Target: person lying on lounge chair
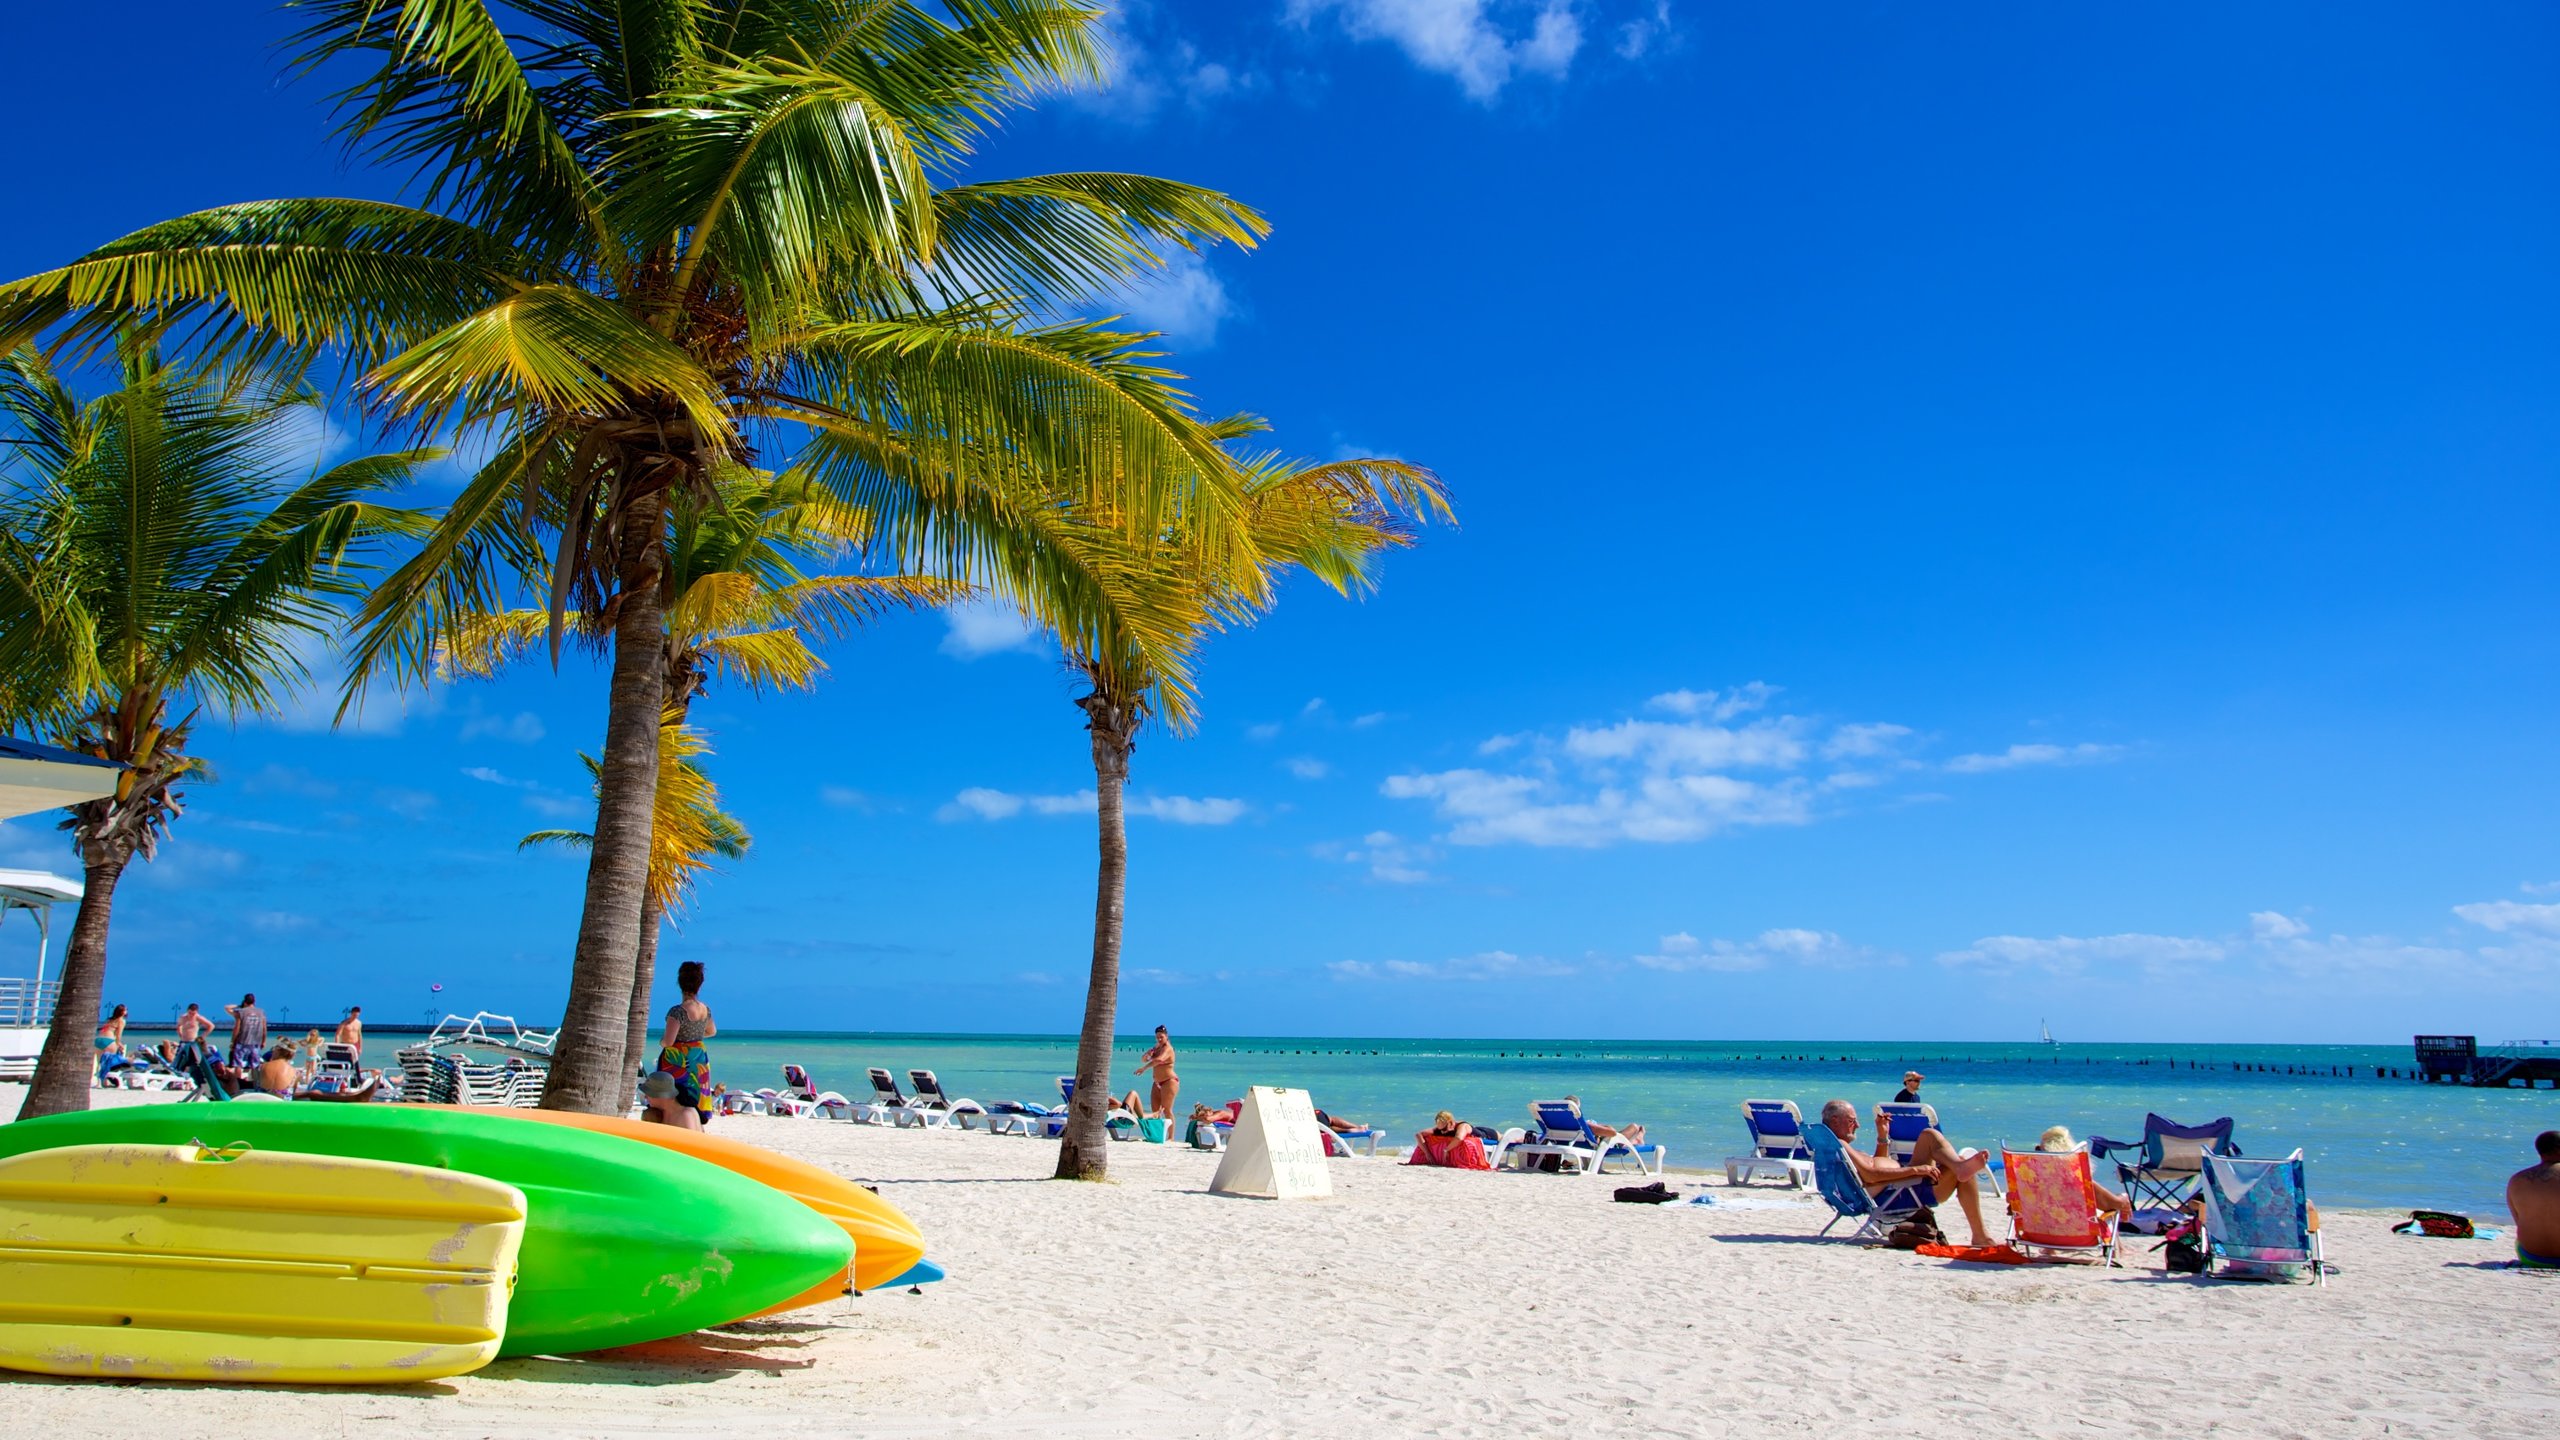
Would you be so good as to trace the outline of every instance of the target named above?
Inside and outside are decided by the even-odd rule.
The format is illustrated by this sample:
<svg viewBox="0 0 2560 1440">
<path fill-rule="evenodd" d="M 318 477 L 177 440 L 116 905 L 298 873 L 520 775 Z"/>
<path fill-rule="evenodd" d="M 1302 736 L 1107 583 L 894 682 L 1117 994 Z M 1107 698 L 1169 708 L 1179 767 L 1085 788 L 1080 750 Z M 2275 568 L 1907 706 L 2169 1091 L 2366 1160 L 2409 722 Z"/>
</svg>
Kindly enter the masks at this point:
<svg viewBox="0 0 2560 1440">
<path fill-rule="evenodd" d="M 1984 1224 L 1978 1178 L 1991 1159 L 1986 1153 L 1960 1155 L 1935 1128 L 1921 1133 L 1908 1166 L 1860 1152 L 1854 1143 L 1859 1124 L 1856 1107 L 1842 1098 L 1824 1102 L 1820 1121 L 1840 1139 L 1843 1157 L 1871 1195 L 1901 1184 L 1921 1182 L 1930 1205 L 1940 1204 L 1951 1190 L 1961 1205 L 1971 1232 L 1969 1245 L 1986 1248 L 1993 1242 Z"/>
<path fill-rule="evenodd" d="M 1599 1139 L 1623 1138 L 1630 1144 L 1640 1146 L 1645 1144 L 1645 1125 L 1633 1123 L 1623 1127 L 1614 1127 L 1585 1119 L 1591 1130 Z M 1578 1096 L 1568 1095 L 1564 1099 L 1579 1108 Z"/>
<path fill-rule="evenodd" d="M 1337 1134 L 1347 1134 L 1362 1133 L 1369 1129 L 1366 1125 L 1327 1113 L 1320 1109 L 1314 1111 L 1315 1117 L 1320 1123 Z"/>
<path fill-rule="evenodd" d="M 2121 1226 L 2133 1219 L 2133 1209 L 2128 1198 L 2091 1180 L 2090 1187 L 2093 1209 L 2101 1214 L 2113 1214 Z M 2040 1152 L 2066 1154 L 2077 1148 L 2077 1142 L 2068 1127 L 2057 1125 L 2047 1129 L 2040 1138 L 2037 1148 Z"/>
</svg>

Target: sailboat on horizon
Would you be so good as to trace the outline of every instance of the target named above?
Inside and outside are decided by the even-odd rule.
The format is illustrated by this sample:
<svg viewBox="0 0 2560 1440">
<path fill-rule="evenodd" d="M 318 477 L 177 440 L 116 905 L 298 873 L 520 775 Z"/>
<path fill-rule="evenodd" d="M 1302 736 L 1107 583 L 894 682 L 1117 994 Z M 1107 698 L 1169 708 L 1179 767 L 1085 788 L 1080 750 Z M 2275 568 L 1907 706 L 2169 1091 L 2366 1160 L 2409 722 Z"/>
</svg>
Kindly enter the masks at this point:
<svg viewBox="0 0 2560 1440">
<path fill-rule="evenodd" d="M 2058 1051 L 2060 1047 L 2052 1035 L 2048 1024 L 2040 1017 L 2041 1040 L 2044 1045 Z"/>
</svg>

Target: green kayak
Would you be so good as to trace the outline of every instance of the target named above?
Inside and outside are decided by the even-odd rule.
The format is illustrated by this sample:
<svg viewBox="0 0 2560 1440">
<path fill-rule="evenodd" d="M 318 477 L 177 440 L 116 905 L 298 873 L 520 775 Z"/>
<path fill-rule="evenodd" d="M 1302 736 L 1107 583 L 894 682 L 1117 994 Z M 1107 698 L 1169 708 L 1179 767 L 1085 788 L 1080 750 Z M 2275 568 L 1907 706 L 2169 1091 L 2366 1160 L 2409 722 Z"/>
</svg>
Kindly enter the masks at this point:
<svg viewBox="0 0 2560 1440">
<path fill-rule="evenodd" d="M 452 1169 L 515 1185 L 527 1198 L 527 1218 L 502 1356 L 584 1351 L 668 1337 L 752 1315 L 848 1271 L 853 1249 L 844 1231 L 810 1208 L 773 1189 L 692 1157 L 623 1139 L 484 1113 L 377 1105 L 232 1104 L 146 1105 L 0 1124 L 0 1158 L 66 1145 L 121 1143 L 227 1146 L 352 1157 Z"/>
</svg>

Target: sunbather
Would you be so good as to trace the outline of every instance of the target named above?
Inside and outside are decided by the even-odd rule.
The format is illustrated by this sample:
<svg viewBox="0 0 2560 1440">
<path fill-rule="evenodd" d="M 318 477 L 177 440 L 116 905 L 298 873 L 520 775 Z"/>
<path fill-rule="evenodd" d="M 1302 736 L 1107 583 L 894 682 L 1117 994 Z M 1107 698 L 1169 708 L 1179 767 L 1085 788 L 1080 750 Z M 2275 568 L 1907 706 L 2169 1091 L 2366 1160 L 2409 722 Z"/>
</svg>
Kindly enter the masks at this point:
<svg viewBox="0 0 2560 1440">
<path fill-rule="evenodd" d="M 1641 1124 L 1632 1124 L 1622 1127 L 1614 1127 L 1589 1120 L 1586 1115 L 1585 1120 L 1594 1135 L 1604 1141 L 1613 1138 L 1623 1138 L 1630 1144 L 1640 1146 L 1645 1144 L 1645 1126 Z M 1579 1097 L 1569 1094 L 1564 1098 L 1579 1109 Z"/>
<path fill-rule="evenodd" d="M 273 1047 L 256 1071 L 252 1082 L 257 1090 L 283 1098 L 291 1099 L 302 1078 L 292 1061 L 294 1049 L 290 1042 L 282 1042 Z"/>
<path fill-rule="evenodd" d="M 2534 1142 L 2539 1163 L 2513 1174 L 2506 1189 L 2507 1200 L 2516 1229 L 2515 1242 L 2520 1268 L 2560 1271 L 2560 1129 L 2540 1133 Z"/>
<path fill-rule="evenodd" d="M 1897 1185 L 1920 1182 L 1931 1206 L 1941 1203 L 1951 1190 L 1961 1205 L 1971 1232 L 1970 1245 L 1987 1248 L 1992 1242 L 1982 1216 L 1978 1177 L 1990 1162 L 1987 1154 L 1960 1155 L 1937 1129 L 1925 1130 L 1917 1140 L 1909 1165 L 1861 1153 L 1854 1144 L 1859 1122 L 1856 1107 L 1842 1098 L 1824 1102 L 1820 1121 L 1840 1139 L 1843 1156 L 1870 1195 Z"/>
<path fill-rule="evenodd" d="M 2102 1214 L 2114 1214 L 2120 1224 L 2132 1220 L 2133 1208 L 2127 1197 L 2098 1184 L 2093 1178 L 2090 1183 L 2093 1208 Z M 2066 1154 L 2077 1148 L 2077 1142 L 2068 1127 L 2056 1125 L 2043 1132 L 2037 1147 L 2040 1152 Z"/>
<path fill-rule="evenodd" d="M 1330 1114 L 1318 1108 L 1314 1113 L 1319 1123 L 1337 1134 L 1353 1134 L 1364 1133 L 1370 1128 L 1361 1123 Z"/>
</svg>

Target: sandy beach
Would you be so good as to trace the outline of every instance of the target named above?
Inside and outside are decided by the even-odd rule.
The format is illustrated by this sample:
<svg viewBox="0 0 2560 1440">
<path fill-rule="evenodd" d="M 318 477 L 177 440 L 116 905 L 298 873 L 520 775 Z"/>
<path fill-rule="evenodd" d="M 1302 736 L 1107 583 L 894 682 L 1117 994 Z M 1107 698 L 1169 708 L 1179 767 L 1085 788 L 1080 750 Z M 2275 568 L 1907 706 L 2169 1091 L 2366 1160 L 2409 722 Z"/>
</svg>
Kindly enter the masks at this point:
<svg viewBox="0 0 2560 1440">
<path fill-rule="evenodd" d="M 877 1185 L 921 1224 L 950 1280 L 628 1350 L 506 1362 L 446 1384 L 362 1392 L 6 1379 L 13 1433 L 354 1433 L 383 1424 L 433 1435 L 1095 1436 L 1840 1434 L 1888 1414 L 1933 1431 L 1953 1421 L 1982 1434 L 2227 1432 L 2281 1436 L 2548 1435 L 2560 1426 L 2560 1360 L 2551 1343 L 2560 1288 L 2498 1268 L 2500 1244 L 2397 1238 L 2382 1214 L 2331 1213 L 2326 1234 L 2337 1274 L 2326 1287 L 2207 1284 L 2166 1276 L 2143 1248 L 2129 1268 L 1965 1266 L 1815 1238 L 1827 1211 L 1773 1187 L 1728 1192 L 1719 1176 L 1674 1174 L 1675 1184 L 1744 1203 L 1706 1208 L 1614 1205 L 1611 1180 L 1409 1169 L 1384 1158 L 1332 1161 L 1333 1199 L 1279 1203 L 1206 1194 L 1214 1156 L 1134 1143 L 1113 1148 L 1113 1185 L 1048 1182 L 1052 1145 L 1015 1138 L 733 1116 L 718 1128 Z M 24 1088 L 0 1085 L 0 1107 L 13 1112 Z"/>
</svg>

